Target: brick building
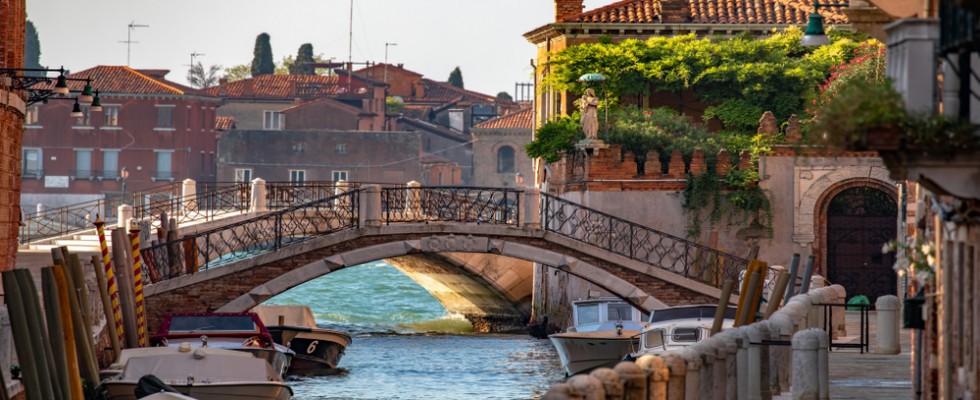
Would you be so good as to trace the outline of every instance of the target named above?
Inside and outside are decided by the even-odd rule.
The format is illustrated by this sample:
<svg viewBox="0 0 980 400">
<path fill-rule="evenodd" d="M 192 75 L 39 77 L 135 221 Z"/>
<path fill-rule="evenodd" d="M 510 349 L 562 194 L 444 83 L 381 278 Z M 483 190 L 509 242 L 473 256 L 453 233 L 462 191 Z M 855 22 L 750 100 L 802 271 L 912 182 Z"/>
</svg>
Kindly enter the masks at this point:
<svg viewBox="0 0 980 400">
<path fill-rule="evenodd" d="M 10 93 L 9 88 L 5 86 L 0 86 L 0 144 L 0 203 L 0 270 L 14 269 L 20 216 L 20 197 L 21 183 L 20 176 L 21 154 L 21 143 L 26 104 L 20 93 Z M 23 68 L 26 18 L 26 8 L 24 0 L 0 0 L 0 68 Z"/>
<path fill-rule="evenodd" d="M 473 183 L 475 186 L 510 187 L 533 184 L 531 162 L 524 149 L 525 145 L 531 141 L 533 128 L 533 108 L 525 109 L 483 122 L 473 127 L 471 131 L 474 139 L 473 145 L 474 171 Z"/>
<path fill-rule="evenodd" d="M 82 105 L 83 117 L 69 118 L 73 103 L 66 101 L 54 101 L 29 107 L 24 125 L 23 144 L 22 201 L 26 204 L 43 204 L 47 207 L 66 205 L 102 197 L 108 193 L 140 190 L 181 181 L 188 178 L 200 181 L 214 181 L 216 144 L 215 117 L 218 99 L 165 79 L 166 70 L 137 70 L 122 66 L 99 66 L 71 74 L 70 78 L 90 78 L 100 94 L 103 112 L 90 111 L 88 105 Z M 85 82 L 68 81 L 72 90 L 81 90 Z"/>
</svg>

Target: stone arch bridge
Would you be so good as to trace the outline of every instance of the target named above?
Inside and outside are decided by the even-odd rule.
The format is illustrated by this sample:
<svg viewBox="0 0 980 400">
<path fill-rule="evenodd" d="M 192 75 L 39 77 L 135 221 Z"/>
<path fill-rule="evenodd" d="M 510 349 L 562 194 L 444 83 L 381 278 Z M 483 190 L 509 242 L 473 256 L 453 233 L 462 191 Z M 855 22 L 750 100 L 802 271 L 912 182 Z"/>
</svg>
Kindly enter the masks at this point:
<svg viewBox="0 0 980 400">
<path fill-rule="evenodd" d="M 526 190 L 460 187 L 384 187 L 368 185 L 342 193 L 198 233 L 143 249 L 144 279 L 152 282 L 144 288 L 150 330 L 155 329 L 164 312 L 244 311 L 280 293 L 315 278 L 362 263 L 394 257 L 449 253 L 492 254 L 541 263 L 580 277 L 646 311 L 672 305 L 713 302 L 719 298 L 721 281 L 735 278 L 746 260 L 531 189 Z M 467 316 L 478 330 L 488 331 L 517 322 L 494 320 L 514 317 L 505 303 L 498 312 Z"/>
</svg>

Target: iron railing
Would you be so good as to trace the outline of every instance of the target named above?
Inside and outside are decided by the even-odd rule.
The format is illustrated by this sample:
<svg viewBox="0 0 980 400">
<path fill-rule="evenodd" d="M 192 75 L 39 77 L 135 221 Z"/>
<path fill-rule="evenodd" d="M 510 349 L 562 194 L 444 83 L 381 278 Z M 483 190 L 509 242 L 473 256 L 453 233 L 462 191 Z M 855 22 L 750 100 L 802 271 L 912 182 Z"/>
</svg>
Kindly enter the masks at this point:
<svg viewBox="0 0 980 400">
<path fill-rule="evenodd" d="M 385 224 L 405 222 L 430 222 L 435 221 L 498 224 L 520 226 L 521 222 L 520 208 L 523 191 L 515 189 L 470 187 L 384 187 L 382 191 L 382 205 Z"/>
<path fill-rule="evenodd" d="M 154 244 L 142 250 L 144 261 L 144 278 L 153 283 L 231 263 L 274 251 L 332 233 L 359 226 L 359 190 L 352 191 L 280 210 L 218 228 L 186 236 L 175 241 Z"/>
<path fill-rule="evenodd" d="M 716 287 L 720 287 L 725 280 L 738 280 L 738 273 L 747 266 L 748 260 L 651 228 L 547 194 L 542 193 L 541 209 L 542 213 L 542 228 L 548 231 L 672 272 L 678 275 Z"/>
<path fill-rule="evenodd" d="M 360 187 L 357 183 L 343 183 L 338 190 L 338 183 L 331 181 L 302 181 L 300 182 L 266 182 L 266 194 L 267 206 L 271 209 L 285 208 L 321 199 L 339 194 L 347 189 Z"/>
<path fill-rule="evenodd" d="M 216 216 L 231 212 L 248 212 L 250 205 L 250 191 L 248 185 L 228 184 L 223 187 L 219 186 L 211 186 L 205 191 L 186 196 L 176 197 L 169 197 L 141 204 L 133 208 L 133 217 L 137 220 L 151 220 L 158 219 L 165 212 L 168 218 L 175 218 L 177 222 L 204 221 L 213 220 Z"/>
<path fill-rule="evenodd" d="M 134 204 L 139 205 L 154 199 L 170 198 L 179 196 L 180 190 L 179 185 L 170 184 L 143 191 L 129 193 L 125 195 L 109 194 L 104 198 L 31 213 L 25 213 L 19 232 L 19 243 L 23 244 L 38 240 L 57 237 L 92 229 L 97 216 L 102 218 L 108 224 L 116 223 L 117 206 L 124 204 Z"/>
</svg>

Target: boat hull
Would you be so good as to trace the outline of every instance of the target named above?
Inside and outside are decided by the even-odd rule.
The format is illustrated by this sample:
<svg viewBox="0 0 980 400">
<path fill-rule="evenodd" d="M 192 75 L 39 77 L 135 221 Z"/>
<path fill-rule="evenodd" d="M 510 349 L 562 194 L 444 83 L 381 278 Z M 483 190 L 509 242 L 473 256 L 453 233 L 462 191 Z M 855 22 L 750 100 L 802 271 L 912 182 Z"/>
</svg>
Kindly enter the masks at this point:
<svg viewBox="0 0 980 400">
<path fill-rule="evenodd" d="M 255 400 L 289 400 L 292 395 L 291 389 L 286 384 L 277 382 L 266 382 L 254 383 L 199 384 L 191 385 L 169 385 L 181 393 L 197 400 L 221 400 L 232 399 Z M 135 391 L 138 382 L 126 381 L 108 381 L 103 383 L 110 400 L 136 400 Z"/>
<path fill-rule="evenodd" d="M 289 374 L 329 374 L 336 369 L 346 349 L 351 343 L 351 337 L 346 333 L 327 329 L 284 326 L 269 326 L 268 328 L 275 342 L 282 344 L 287 344 L 295 353 L 288 370 Z"/>
<path fill-rule="evenodd" d="M 556 334 L 549 336 L 558 353 L 563 367 L 569 376 L 603 367 L 612 367 L 623 359 L 638 344 L 636 336 L 640 331 L 623 330 L 620 336 L 613 331 L 585 332 L 576 332 Z"/>
</svg>

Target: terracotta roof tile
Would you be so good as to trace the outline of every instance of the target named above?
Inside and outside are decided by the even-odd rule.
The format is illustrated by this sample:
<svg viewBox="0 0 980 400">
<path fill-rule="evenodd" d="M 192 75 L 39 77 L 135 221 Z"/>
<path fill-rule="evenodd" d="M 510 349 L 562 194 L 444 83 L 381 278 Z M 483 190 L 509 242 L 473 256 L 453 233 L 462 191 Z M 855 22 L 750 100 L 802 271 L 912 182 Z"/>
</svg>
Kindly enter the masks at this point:
<svg viewBox="0 0 980 400">
<path fill-rule="evenodd" d="M 668 22 L 714 24 L 807 24 L 809 15 L 813 10 L 812 4 L 805 0 L 623 0 L 582 13 L 577 22 L 620 23 L 655 23 Z M 841 7 L 821 7 L 820 12 L 825 18 L 827 24 L 841 24 L 848 23 L 847 17 L 843 14 Z"/>
<path fill-rule="evenodd" d="M 405 100 L 417 102 L 440 102 L 438 103 L 457 101 L 462 97 L 462 100 L 473 102 L 496 102 L 495 96 L 488 95 L 456 87 L 444 82 L 435 81 L 427 78 L 420 79 L 425 86 L 425 95 L 421 97 L 413 97 Z"/>
<path fill-rule="evenodd" d="M 423 120 L 428 120 L 432 107 L 425 105 L 412 105 L 408 104 L 403 106 L 401 113 L 405 117 Z"/>
<path fill-rule="evenodd" d="M 533 108 L 527 108 L 485 121 L 473 127 L 475 128 L 480 129 L 525 129 L 529 130 L 533 129 L 534 122 L 533 119 Z"/>
<path fill-rule="evenodd" d="M 204 90 L 210 95 L 231 98 L 255 98 L 281 100 L 292 100 L 296 98 L 304 98 L 339 95 L 347 92 L 348 82 L 348 77 L 335 75 L 330 76 L 312 75 L 263 75 L 258 77 L 231 82 Z M 356 93 L 367 86 L 356 78 L 351 83 L 351 90 Z"/>
<path fill-rule="evenodd" d="M 236 121 L 234 117 L 228 116 L 215 116 L 215 129 L 219 131 L 226 131 L 235 129 L 235 125 Z"/>
<path fill-rule="evenodd" d="M 163 73 L 157 77 L 151 76 L 125 66 L 98 66 L 81 71 L 69 74 L 68 77 L 82 79 L 91 78 L 93 88 L 104 94 L 148 94 L 171 95 L 200 94 L 199 91 L 162 79 Z M 68 81 L 70 90 L 82 90 L 86 82 L 78 81 Z M 154 70 L 158 73 L 163 70 Z"/>
<path fill-rule="evenodd" d="M 322 105 L 340 110 L 355 115 L 365 112 L 362 109 L 355 107 L 349 105 L 331 98 L 322 98 L 311 101 L 307 101 L 297 105 L 283 109 L 281 112 L 286 113 L 299 109 L 318 105 Z"/>
</svg>

